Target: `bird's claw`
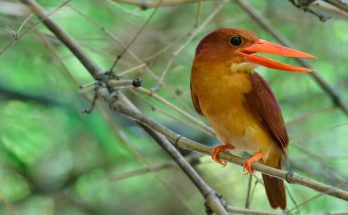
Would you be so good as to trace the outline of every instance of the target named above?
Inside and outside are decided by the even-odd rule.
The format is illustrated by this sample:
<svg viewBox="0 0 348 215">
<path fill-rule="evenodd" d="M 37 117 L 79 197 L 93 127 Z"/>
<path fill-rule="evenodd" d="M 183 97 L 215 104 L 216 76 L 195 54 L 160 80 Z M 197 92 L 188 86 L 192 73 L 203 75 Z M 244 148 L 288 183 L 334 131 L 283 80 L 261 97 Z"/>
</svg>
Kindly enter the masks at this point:
<svg viewBox="0 0 348 215">
<path fill-rule="evenodd" d="M 211 152 L 211 158 L 216 162 L 220 164 L 224 167 L 226 166 L 227 162 L 223 160 L 219 159 L 218 155 L 219 155 L 220 152 L 231 149 L 234 149 L 234 147 L 230 145 L 219 145 L 215 147 L 214 147 Z"/>
<path fill-rule="evenodd" d="M 214 147 L 212 150 L 211 154 L 211 158 L 216 162 L 220 164 L 224 167 L 226 166 L 226 161 L 220 160 L 218 156 L 218 155 L 220 151 L 218 147 Z"/>
<path fill-rule="evenodd" d="M 219 164 L 223 165 L 221 166 L 224 167 L 227 165 L 227 162 L 218 158 L 218 157 L 212 159 Z"/>
<path fill-rule="evenodd" d="M 243 169 L 248 172 L 245 174 L 253 174 L 254 172 L 252 168 L 252 164 L 255 162 L 256 162 L 262 158 L 263 156 L 264 155 L 260 152 L 258 153 L 257 153 L 250 158 L 245 160 L 243 165 Z"/>
<path fill-rule="evenodd" d="M 245 175 L 249 174 L 253 174 L 254 172 L 251 166 L 253 162 L 253 161 L 249 159 L 245 161 L 244 160 L 243 169 L 245 171 L 246 171 Z"/>
</svg>

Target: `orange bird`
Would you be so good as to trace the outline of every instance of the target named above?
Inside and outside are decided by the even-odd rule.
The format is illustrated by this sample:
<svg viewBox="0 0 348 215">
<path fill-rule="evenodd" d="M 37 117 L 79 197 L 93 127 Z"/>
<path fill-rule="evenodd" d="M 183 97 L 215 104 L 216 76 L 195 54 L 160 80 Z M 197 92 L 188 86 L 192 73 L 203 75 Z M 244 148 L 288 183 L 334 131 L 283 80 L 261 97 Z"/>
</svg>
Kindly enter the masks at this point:
<svg viewBox="0 0 348 215">
<path fill-rule="evenodd" d="M 289 142 L 286 127 L 279 106 L 271 89 L 265 80 L 254 70 L 259 65 L 279 70 L 298 72 L 309 72 L 313 70 L 281 63 L 255 54 L 259 52 L 281 56 L 304 58 L 316 58 L 311 55 L 263 40 L 252 32 L 235 28 L 224 28 L 213 32 L 202 39 L 197 47 L 191 73 L 191 95 L 194 106 L 197 112 L 204 116 L 213 128 L 216 134 L 223 144 L 214 147 L 211 153 L 212 159 L 225 166 L 227 161 L 221 161 L 218 157 L 219 152 L 230 149 L 239 152 L 247 152 L 253 156 L 244 162 L 244 169 L 253 174 L 251 166 L 254 162 L 259 161 L 264 164 L 281 170 L 282 159 L 286 158 L 286 150 Z M 270 205 L 274 208 L 286 209 L 286 195 L 283 181 L 273 177 L 262 174 L 265 188 Z"/>
</svg>

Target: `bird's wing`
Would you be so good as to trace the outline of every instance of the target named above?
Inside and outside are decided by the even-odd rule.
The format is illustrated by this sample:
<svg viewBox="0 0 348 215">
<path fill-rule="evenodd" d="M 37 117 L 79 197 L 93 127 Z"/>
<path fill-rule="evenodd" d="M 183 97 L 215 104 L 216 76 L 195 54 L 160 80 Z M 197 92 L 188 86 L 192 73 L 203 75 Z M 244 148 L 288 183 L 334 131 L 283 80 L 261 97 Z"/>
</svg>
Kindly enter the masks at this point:
<svg viewBox="0 0 348 215">
<path fill-rule="evenodd" d="M 279 147 L 285 155 L 288 142 L 288 136 L 283 117 L 279 106 L 271 89 L 267 83 L 262 76 L 255 72 L 253 72 L 250 76 L 252 87 L 252 91 L 244 95 L 244 100 L 246 105 L 256 116 L 270 133 L 272 137 Z"/>
<path fill-rule="evenodd" d="M 191 73 L 190 85 L 191 97 L 195 110 L 200 114 L 203 115 L 203 113 L 199 104 L 198 96 L 196 94 L 194 89 L 193 88 L 193 84 L 192 80 L 193 72 L 194 72 L 196 68 L 193 65 Z"/>
<path fill-rule="evenodd" d="M 198 98 L 197 96 L 192 89 L 192 83 L 191 85 L 191 96 L 193 104 L 196 110 L 199 114 L 203 115 L 203 114 L 200 107 Z"/>
</svg>

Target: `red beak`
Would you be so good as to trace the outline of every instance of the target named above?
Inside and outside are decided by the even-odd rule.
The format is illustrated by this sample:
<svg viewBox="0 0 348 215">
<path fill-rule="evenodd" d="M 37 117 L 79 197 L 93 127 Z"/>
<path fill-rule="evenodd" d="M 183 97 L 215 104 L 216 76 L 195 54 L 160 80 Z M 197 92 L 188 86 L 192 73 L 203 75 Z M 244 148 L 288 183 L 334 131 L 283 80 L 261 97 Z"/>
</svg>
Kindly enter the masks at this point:
<svg viewBox="0 0 348 215">
<path fill-rule="evenodd" d="M 255 53 L 264 53 L 276 55 L 281 56 L 291 57 L 316 59 L 316 57 L 312 55 L 293 49 L 278 45 L 261 39 L 254 44 L 248 47 L 241 50 L 240 53 L 246 57 L 246 61 L 260 65 L 270 68 L 280 70 L 296 72 L 311 72 L 314 70 L 306 68 L 294 66 L 287 64 L 275 61 L 265 57 L 253 55 Z"/>
</svg>

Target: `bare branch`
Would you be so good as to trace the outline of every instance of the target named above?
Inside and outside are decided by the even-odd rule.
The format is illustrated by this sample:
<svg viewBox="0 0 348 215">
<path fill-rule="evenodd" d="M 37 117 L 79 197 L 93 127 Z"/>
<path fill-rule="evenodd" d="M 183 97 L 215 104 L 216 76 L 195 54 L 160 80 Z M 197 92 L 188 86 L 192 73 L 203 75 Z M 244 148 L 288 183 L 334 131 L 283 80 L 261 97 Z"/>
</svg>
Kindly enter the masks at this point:
<svg viewBox="0 0 348 215">
<path fill-rule="evenodd" d="M 113 71 L 118 62 L 123 56 L 127 51 L 129 48 L 141 34 L 145 29 L 148 25 L 151 20 L 157 12 L 160 6 L 163 1 L 164 0 L 160 0 L 158 4 L 150 16 L 143 25 L 137 32 L 131 40 L 122 51 L 116 58 L 113 63 L 109 71 Z"/>
<path fill-rule="evenodd" d="M 75 41 L 64 31 L 54 22 L 52 21 L 35 1 L 29 0 L 20 0 L 20 1 L 28 6 L 33 13 L 37 15 L 47 28 L 51 30 L 55 34 L 57 38 L 63 42 L 73 53 L 80 61 L 91 74 L 95 78 L 103 71 L 96 66 L 82 51 L 79 46 L 79 44 Z M 66 3 L 70 1 L 71 0 L 67 1 L 66 2 Z"/>
<path fill-rule="evenodd" d="M 329 3 L 337 7 L 338 8 L 339 8 L 347 13 L 348 13 L 348 4 L 344 2 L 346 2 L 347 1 L 337 0 L 324 0 L 324 1 Z"/>
<path fill-rule="evenodd" d="M 144 102 L 144 103 L 150 107 L 151 111 L 157 111 L 171 118 L 177 122 L 180 122 L 187 123 L 187 124 L 195 129 L 197 129 L 206 134 L 212 136 L 214 136 L 214 134 L 209 131 L 208 131 L 203 127 L 202 127 L 193 121 L 190 120 L 186 117 L 180 117 L 173 113 L 169 111 L 168 111 L 164 108 L 159 107 L 152 104 L 146 99 L 144 95 L 141 94 L 135 90 L 132 89 L 131 92 Z M 206 127 L 210 128 L 207 126 L 206 126 Z"/>
<path fill-rule="evenodd" d="M 99 23 L 93 19 L 87 16 L 76 8 L 69 5 L 69 7 L 88 21 L 93 24 L 102 31 L 113 41 L 117 43 L 124 49 L 126 48 L 126 45 L 119 40 L 116 35 L 115 35 L 109 30 Z M 127 53 L 138 63 L 141 64 L 145 64 L 145 72 L 146 72 L 152 76 L 157 80 L 160 78 L 152 71 L 148 65 L 148 62 L 152 59 L 148 59 L 144 60 L 147 62 L 142 61 L 131 49 L 127 49 Z M 192 110 L 179 96 L 174 93 L 172 93 L 172 97 L 178 101 L 184 108 L 188 110 Z M 151 57 L 149 58 L 153 58 L 156 57 L 163 52 L 168 49 L 171 45 L 168 45 L 167 47 L 163 49 L 158 53 Z M 167 83 L 163 82 L 163 87 L 168 90 L 172 90 L 171 89 Z"/>
<path fill-rule="evenodd" d="M 247 209 L 239 208 L 231 206 L 227 206 L 227 208 L 228 212 L 241 214 L 256 215 L 280 215 L 284 213 L 277 213 L 265 211 L 254 210 L 252 209 Z"/>
<path fill-rule="evenodd" d="M 251 194 L 252 180 L 252 175 L 249 175 L 248 186 L 247 190 L 247 194 L 245 204 L 245 208 L 250 208 L 251 200 L 251 196 L 252 198 Z"/>
<path fill-rule="evenodd" d="M 201 127 L 210 134 L 213 135 L 214 135 L 214 131 L 208 126 L 205 123 L 186 112 L 185 111 L 178 108 L 170 102 L 169 101 L 153 92 L 152 91 L 142 87 L 141 87 L 137 89 L 136 90 L 146 94 L 146 95 L 150 96 L 164 104 L 171 108 L 194 123 Z"/>
<path fill-rule="evenodd" d="M 170 69 L 175 59 L 193 39 L 197 36 L 210 21 L 222 10 L 224 6 L 228 1 L 229 0 L 220 0 L 219 3 L 205 20 L 196 28 L 193 31 L 189 36 L 189 38 L 179 47 L 173 52 L 171 58 L 168 62 L 158 81 L 157 85 L 154 87 L 153 91 L 158 91 L 163 83 L 166 75 Z"/>
<path fill-rule="evenodd" d="M 27 33 L 34 29 L 36 26 L 42 22 L 42 20 L 40 20 L 31 26 L 26 30 L 19 34 L 19 31 L 24 27 L 25 23 L 27 23 L 31 17 L 30 15 L 28 18 L 26 18 L 17 31 L 18 32 L 13 32 L 12 38 L 11 42 L 6 45 L 0 52 L 0 56 L 4 53 L 10 48 Z M 52 11 L 41 18 L 44 19 L 52 15 L 64 6 L 69 2 L 72 0 L 67 0 L 64 2 Z"/>
<path fill-rule="evenodd" d="M 105 94 L 105 89 L 99 92 L 101 97 L 105 99 L 109 103 L 111 108 L 118 112 L 123 114 L 128 117 L 143 124 L 148 127 L 160 133 L 165 136 L 178 147 L 189 150 L 199 152 L 205 154 L 210 155 L 211 151 L 211 148 L 183 137 L 179 135 L 162 125 L 155 121 L 154 121 L 139 113 L 137 113 L 131 110 L 124 105 L 118 102 L 110 101 L 108 95 Z M 252 167 L 255 170 L 274 177 L 285 180 L 289 183 L 294 183 L 299 184 L 304 186 L 335 197 L 341 199 L 348 201 L 348 192 L 316 181 L 305 177 L 295 173 L 290 172 L 269 167 L 259 163 L 254 163 Z M 228 153 L 220 153 L 218 157 L 227 161 L 234 163 L 243 167 L 244 159 L 234 156 Z"/>
<path fill-rule="evenodd" d="M 298 210 L 299 208 L 304 206 L 316 199 L 325 195 L 324 193 L 320 193 L 304 201 L 297 205 L 296 206 L 296 207 L 289 209 L 290 212 L 294 210 Z M 347 184 L 348 184 L 348 180 L 346 180 L 338 184 L 336 184 L 336 187 L 341 187 Z"/>
<path fill-rule="evenodd" d="M 160 171 L 161 170 L 176 167 L 178 166 L 172 161 L 168 161 L 166 162 L 165 162 L 147 167 L 133 170 L 115 175 L 112 178 L 112 180 L 119 180 L 128 178 L 136 176 L 143 175 L 148 173 L 152 173 L 156 171 Z M 191 159 L 192 160 L 198 157 L 197 156 L 193 157 L 192 156 L 188 158 L 185 159 L 190 163 L 191 163 Z"/>
</svg>

